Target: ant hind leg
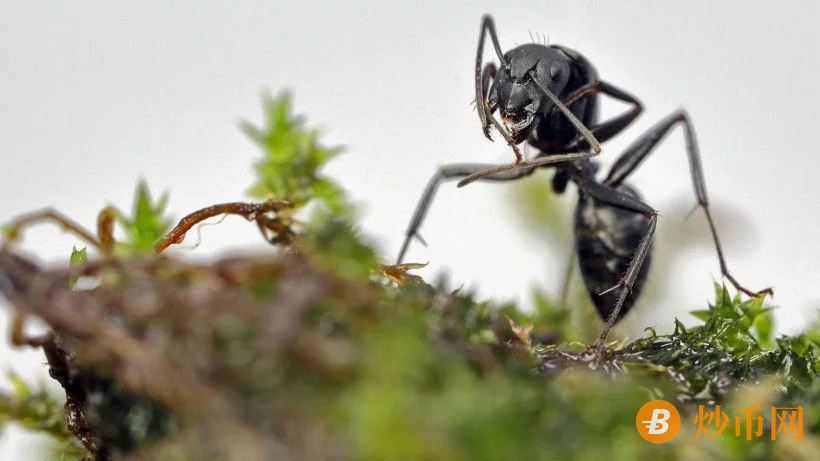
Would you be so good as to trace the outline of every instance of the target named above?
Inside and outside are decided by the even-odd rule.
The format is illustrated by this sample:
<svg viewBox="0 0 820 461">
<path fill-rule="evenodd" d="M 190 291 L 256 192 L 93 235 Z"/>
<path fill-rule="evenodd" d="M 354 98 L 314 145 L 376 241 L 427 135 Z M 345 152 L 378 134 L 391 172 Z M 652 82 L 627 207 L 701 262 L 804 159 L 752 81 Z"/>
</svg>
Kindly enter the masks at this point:
<svg viewBox="0 0 820 461">
<path fill-rule="evenodd" d="M 766 294 L 772 297 L 773 291 L 770 287 L 757 291 L 750 290 L 742 285 L 733 277 L 729 271 L 718 236 L 717 230 L 710 212 L 698 145 L 694 129 L 688 114 L 685 110 L 679 109 L 663 119 L 632 143 L 616 161 L 610 170 L 603 184 L 615 188 L 621 184 L 641 163 L 653 150 L 672 128 L 679 124 L 683 126 L 690 172 L 698 204 L 703 209 L 715 246 L 722 275 L 731 282 L 736 289 L 751 297 L 756 297 Z"/>
</svg>

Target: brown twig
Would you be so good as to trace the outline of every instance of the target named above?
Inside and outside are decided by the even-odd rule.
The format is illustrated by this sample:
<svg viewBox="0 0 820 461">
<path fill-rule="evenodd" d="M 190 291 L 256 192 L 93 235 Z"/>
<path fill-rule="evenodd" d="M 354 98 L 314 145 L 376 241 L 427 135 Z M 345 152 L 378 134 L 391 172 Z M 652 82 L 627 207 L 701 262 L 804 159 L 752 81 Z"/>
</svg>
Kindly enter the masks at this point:
<svg viewBox="0 0 820 461">
<path fill-rule="evenodd" d="M 250 221 L 255 221 L 261 233 L 272 243 L 290 243 L 293 233 L 287 222 L 279 217 L 280 212 L 291 207 L 290 202 L 272 199 L 259 203 L 233 202 L 213 205 L 193 212 L 183 217 L 173 229 L 154 246 L 154 253 L 159 254 L 171 245 L 181 243 L 187 233 L 192 227 L 205 220 L 219 215 L 228 214 L 239 215 Z M 266 233 L 270 230 L 276 237 L 271 237 Z M 276 217 L 270 218 L 266 213 L 273 213 Z"/>
</svg>

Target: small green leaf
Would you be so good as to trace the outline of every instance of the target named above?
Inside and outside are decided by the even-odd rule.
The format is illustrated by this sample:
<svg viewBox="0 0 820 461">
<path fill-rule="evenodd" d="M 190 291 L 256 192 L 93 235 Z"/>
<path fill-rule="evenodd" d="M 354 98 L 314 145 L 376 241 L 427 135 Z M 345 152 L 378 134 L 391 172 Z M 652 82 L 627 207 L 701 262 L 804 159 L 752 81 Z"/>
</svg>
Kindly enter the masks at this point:
<svg viewBox="0 0 820 461">
<path fill-rule="evenodd" d="M 117 219 L 125 229 L 126 237 L 124 241 L 118 243 L 117 249 L 120 254 L 126 256 L 152 253 L 154 244 L 166 234 L 170 228 L 171 220 L 164 215 L 166 210 L 168 199 L 167 193 L 162 194 L 156 202 L 152 198 L 146 182 L 140 181 L 137 187 L 131 217 L 127 216 L 117 208 Z"/>
<path fill-rule="evenodd" d="M 14 372 L 9 372 L 6 377 L 11 385 L 10 393 L 0 391 L 0 432 L 9 423 L 15 423 L 24 429 L 43 433 L 51 437 L 62 446 L 58 450 L 75 459 L 89 454 L 79 443 L 69 431 L 66 425 L 64 407 L 43 388 L 35 389 Z"/>
<path fill-rule="evenodd" d="M 75 266 L 83 264 L 87 261 L 87 248 L 85 247 L 79 250 L 76 249 L 76 247 L 72 247 L 72 252 L 70 256 L 69 265 L 71 266 Z M 78 280 L 78 276 L 72 276 L 69 281 L 69 288 L 73 288 Z"/>
<path fill-rule="evenodd" d="M 324 164 L 343 150 L 340 146 L 328 147 L 319 143 L 320 130 L 305 127 L 305 118 L 292 114 L 292 98 L 288 92 L 284 92 L 275 97 L 265 95 L 264 104 L 266 120 L 263 127 L 257 127 L 244 120 L 241 124 L 242 131 L 260 146 L 264 154 L 263 158 L 255 164 L 257 175 L 257 182 L 248 190 L 248 194 L 257 199 L 266 199 L 273 198 L 290 201 L 296 209 L 303 206 L 313 199 L 319 199 L 332 211 L 339 211 L 347 207 L 344 201 L 344 194 L 340 187 L 331 180 L 320 175 L 319 171 Z"/>
<path fill-rule="evenodd" d="M 72 266 L 81 265 L 87 261 L 87 248 L 85 247 L 79 250 L 76 249 L 76 247 L 72 247 L 72 252 L 70 258 L 69 265 Z"/>
<path fill-rule="evenodd" d="M 8 372 L 7 377 L 11 385 L 16 398 L 21 399 L 25 399 L 29 398 L 32 394 L 31 388 L 29 386 L 18 374 L 13 372 Z"/>
<path fill-rule="evenodd" d="M 698 310 L 696 311 L 690 311 L 690 314 L 700 320 L 705 321 L 711 316 L 711 310 Z"/>
</svg>

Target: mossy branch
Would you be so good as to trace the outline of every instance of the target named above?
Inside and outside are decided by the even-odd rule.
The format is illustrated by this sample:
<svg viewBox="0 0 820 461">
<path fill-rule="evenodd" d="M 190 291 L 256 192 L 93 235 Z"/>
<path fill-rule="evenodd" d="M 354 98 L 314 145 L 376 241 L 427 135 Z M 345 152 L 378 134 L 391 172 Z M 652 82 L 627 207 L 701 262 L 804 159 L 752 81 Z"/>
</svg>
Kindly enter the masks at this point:
<svg viewBox="0 0 820 461">
<path fill-rule="evenodd" d="M 277 244 L 279 253 L 236 255 L 205 264 L 150 253 L 167 229 L 166 197 L 155 203 L 141 184 L 132 218 L 117 211 L 117 222 L 129 230 L 113 250 L 91 258 L 75 249 L 71 265 L 45 270 L 17 252 L 10 241 L 0 249 L 0 290 L 19 314 L 37 315 L 53 330 L 43 338 L 29 338 L 17 330 L 16 341 L 45 349 L 50 375 L 66 389 L 68 426 L 55 421 L 59 408 L 49 397 L 31 393 L 18 379 L 15 393 L 0 398 L 0 422 L 17 421 L 64 441 L 72 433 L 95 459 L 334 459 L 678 459 L 694 457 L 752 459 L 798 458 L 809 452 L 786 442 L 763 438 L 741 445 L 728 437 L 716 445 L 693 443 L 693 427 L 665 445 L 651 445 L 636 435 L 635 415 L 646 401 L 659 397 L 675 403 L 689 422 L 700 405 L 730 404 L 755 396 L 757 406 L 803 407 L 803 442 L 815 447 L 820 441 L 819 329 L 815 327 L 800 336 L 773 338 L 770 311 L 762 298 L 744 299 L 717 285 L 715 303 L 696 315 L 704 325 L 688 328 L 676 321 L 665 336 L 648 329 L 642 339 L 610 349 L 604 363 L 592 361 L 594 350 L 581 343 L 570 325 L 568 311 L 543 294 L 537 294 L 535 313 L 525 313 L 515 305 L 476 300 L 471 293 L 427 282 L 410 273 L 417 265 L 384 266 L 355 223 L 355 210 L 332 180 L 321 176 L 321 166 L 341 150 L 320 145 L 317 132 L 291 113 L 289 96 L 265 99 L 267 121 L 264 127 L 242 126 L 264 151 L 252 196 L 288 206 L 266 207 L 209 207 L 198 219 L 230 211 L 256 222 L 266 239 Z M 309 217 L 294 217 L 313 199 L 321 203 Z M 176 243 L 190 227 L 176 228 L 164 242 Z M 96 280 L 94 288 L 76 289 L 76 280 Z M 19 238 L 24 226 L 11 225 L 9 237 Z"/>
</svg>

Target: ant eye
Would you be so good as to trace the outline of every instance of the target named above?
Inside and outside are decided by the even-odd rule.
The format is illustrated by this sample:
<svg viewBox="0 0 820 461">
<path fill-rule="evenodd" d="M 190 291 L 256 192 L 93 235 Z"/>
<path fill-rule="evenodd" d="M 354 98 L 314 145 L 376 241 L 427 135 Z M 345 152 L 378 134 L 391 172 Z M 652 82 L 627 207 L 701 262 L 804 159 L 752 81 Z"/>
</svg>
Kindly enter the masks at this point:
<svg viewBox="0 0 820 461">
<path fill-rule="evenodd" d="M 549 72 L 551 79 L 555 79 L 560 75 L 561 71 L 561 67 L 559 63 L 557 62 L 553 62 L 550 67 Z"/>
<path fill-rule="evenodd" d="M 492 88 L 487 98 L 488 105 L 491 107 L 495 107 L 497 106 L 498 98 L 498 93 L 496 88 Z"/>
</svg>

